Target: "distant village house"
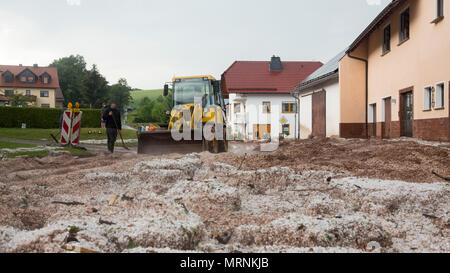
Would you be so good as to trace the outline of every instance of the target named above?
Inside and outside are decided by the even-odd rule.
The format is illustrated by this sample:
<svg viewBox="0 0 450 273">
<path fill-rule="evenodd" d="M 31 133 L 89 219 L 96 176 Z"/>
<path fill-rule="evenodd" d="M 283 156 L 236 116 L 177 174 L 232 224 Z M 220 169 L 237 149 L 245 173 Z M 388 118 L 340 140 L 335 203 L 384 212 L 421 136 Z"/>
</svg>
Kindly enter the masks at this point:
<svg viewBox="0 0 450 273">
<path fill-rule="evenodd" d="M 8 105 L 9 101 L 8 96 L 16 94 L 21 94 L 28 97 L 28 106 L 51 108 L 63 108 L 64 97 L 59 85 L 58 73 L 56 67 L 39 67 L 38 65 L 30 66 L 20 66 L 0 65 L 0 105 Z"/>
<path fill-rule="evenodd" d="M 231 125 L 231 131 L 234 139 L 251 141 L 254 140 L 273 139 L 277 140 L 281 137 L 286 138 L 297 138 L 297 118 L 298 102 L 290 93 L 296 85 L 323 65 L 319 62 L 282 62 L 280 57 L 273 56 L 270 61 L 236 61 L 222 74 L 222 84 L 225 96 L 229 97 L 228 119 Z"/>
<path fill-rule="evenodd" d="M 339 61 L 345 56 L 345 51 L 343 51 L 308 77 L 295 88 L 292 94 L 300 100 L 299 119 L 299 124 L 300 138 L 305 139 L 312 137 L 331 137 L 340 135 L 340 111 L 341 105 L 340 98 L 339 73 Z"/>
<path fill-rule="evenodd" d="M 444 16 L 450 16 L 450 4 L 444 5 L 444 0 L 393 0 L 349 47 L 346 55 L 340 62 L 341 117 L 340 133 L 341 137 L 371 137 L 386 138 L 411 137 L 435 141 L 450 141 L 450 109 L 449 105 L 450 65 L 450 21 Z"/>
</svg>

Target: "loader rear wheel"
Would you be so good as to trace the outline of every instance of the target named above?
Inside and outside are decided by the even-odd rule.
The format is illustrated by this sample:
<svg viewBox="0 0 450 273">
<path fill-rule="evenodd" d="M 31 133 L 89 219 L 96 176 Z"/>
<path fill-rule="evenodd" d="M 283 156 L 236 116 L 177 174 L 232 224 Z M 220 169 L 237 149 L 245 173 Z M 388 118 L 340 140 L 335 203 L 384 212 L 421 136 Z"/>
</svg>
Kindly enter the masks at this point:
<svg viewBox="0 0 450 273">
<path fill-rule="evenodd" d="M 223 153 L 229 152 L 228 151 L 228 141 L 224 140 L 223 141 L 219 141 L 220 147 L 220 152 Z"/>
</svg>

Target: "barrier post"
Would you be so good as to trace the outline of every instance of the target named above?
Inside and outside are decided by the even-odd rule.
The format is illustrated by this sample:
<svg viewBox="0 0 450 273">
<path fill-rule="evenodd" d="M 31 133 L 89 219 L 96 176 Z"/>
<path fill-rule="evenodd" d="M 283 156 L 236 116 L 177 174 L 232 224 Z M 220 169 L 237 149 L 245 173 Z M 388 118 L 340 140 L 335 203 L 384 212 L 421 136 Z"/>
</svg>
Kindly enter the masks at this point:
<svg viewBox="0 0 450 273">
<path fill-rule="evenodd" d="M 75 105 L 75 109 L 73 110 L 72 125 L 71 144 L 74 145 L 79 145 L 80 139 L 81 123 L 82 113 L 79 108 L 79 104 L 77 102 Z"/>
<path fill-rule="evenodd" d="M 70 143 L 70 136 L 72 125 L 72 104 L 70 103 L 68 104 L 68 108 L 63 114 L 63 123 L 61 129 L 61 136 L 60 143 L 64 145 L 69 145 Z"/>
</svg>

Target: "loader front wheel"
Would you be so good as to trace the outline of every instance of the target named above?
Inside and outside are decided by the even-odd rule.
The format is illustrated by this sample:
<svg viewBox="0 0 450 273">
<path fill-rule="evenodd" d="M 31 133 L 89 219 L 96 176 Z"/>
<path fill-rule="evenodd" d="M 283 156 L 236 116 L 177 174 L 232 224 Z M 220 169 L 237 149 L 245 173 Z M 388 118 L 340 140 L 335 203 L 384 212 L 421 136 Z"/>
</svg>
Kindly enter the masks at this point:
<svg viewBox="0 0 450 273">
<path fill-rule="evenodd" d="M 205 153 L 205 151 L 210 151 L 209 142 L 205 139 L 203 139 L 202 144 L 202 149 Z"/>
<path fill-rule="evenodd" d="M 220 153 L 220 141 L 219 141 L 215 139 L 214 139 L 212 143 L 213 147 L 213 153 L 218 154 Z"/>
</svg>

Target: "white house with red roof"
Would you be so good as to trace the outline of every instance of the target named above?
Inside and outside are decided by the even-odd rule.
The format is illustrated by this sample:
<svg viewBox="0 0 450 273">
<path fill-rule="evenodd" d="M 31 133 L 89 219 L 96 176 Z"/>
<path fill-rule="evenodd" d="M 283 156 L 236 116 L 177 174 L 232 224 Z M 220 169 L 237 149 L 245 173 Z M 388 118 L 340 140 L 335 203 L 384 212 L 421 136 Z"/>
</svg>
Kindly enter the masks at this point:
<svg viewBox="0 0 450 273">
<path fill-rule="evenodd" d="M 278 140 L 280 136 L 287 138 L 298 138 L 298 101 L 290 94 L 295 87 L 323 65 L 321 62 L 282 62 L 280 57 L 273 56 L 270 61 L 236 61 L 222 74 L 222 86 L 225 97 L 229 98 L 228 109 L 227 113 L 233 139 L 247 141 L 267 139 Z"/>
</svg>

